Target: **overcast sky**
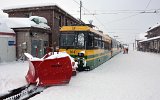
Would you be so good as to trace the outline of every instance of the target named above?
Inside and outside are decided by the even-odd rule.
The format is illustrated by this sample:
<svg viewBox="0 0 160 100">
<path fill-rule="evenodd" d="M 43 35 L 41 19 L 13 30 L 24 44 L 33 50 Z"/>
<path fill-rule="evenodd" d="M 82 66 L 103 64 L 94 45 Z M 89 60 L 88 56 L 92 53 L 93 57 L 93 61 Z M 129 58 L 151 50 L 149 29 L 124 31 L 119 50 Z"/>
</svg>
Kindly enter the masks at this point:
<svg viewBox="0 0 160 100">
<path fill-rule="evenodd" d="M 155 25 L 160 22 L 160 8 L 159 3 L 160 5 L 160 0 L 82 0 L 83 5 L 82 16 L 82 20 L 87 23 L 88 23 L 89 20 L 93 20 L 93 24 L 99 28 L 101 30 L 113 37 L 114 36 L 118 36 L 117 40 L 127 43 L 133 43 L 135 39 L 139 39 L 139 34 L 147 31 L 149 27 L 151 27 Z M 79 0 L 0 0 L 0 9 L 2 9 L 8 7 L 16 6 L 21 5 L 25 5 L 39 3 L 54 3 L 56 4 L 76 18 L 79 18 Z M 2 11 L 0 11 L 1 15 L 2 17 Z M 145 11 L 148 13 L 141 13 Z M 158 13 L 153 13 L 155 11 Z"/>
</svg>

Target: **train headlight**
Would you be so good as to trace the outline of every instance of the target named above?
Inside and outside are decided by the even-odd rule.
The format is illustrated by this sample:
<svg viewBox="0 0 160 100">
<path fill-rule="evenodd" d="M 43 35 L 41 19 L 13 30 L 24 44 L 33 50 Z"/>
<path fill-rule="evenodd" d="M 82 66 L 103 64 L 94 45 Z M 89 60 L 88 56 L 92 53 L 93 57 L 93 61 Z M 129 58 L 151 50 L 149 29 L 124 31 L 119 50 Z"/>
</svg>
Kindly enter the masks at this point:
<svg viewBox="0 0 160 100">
<path fill-rule="evenodd" d="M 78 53 L 78 57 L 84 57 L 84 53 Z"/>
<path fill-rule="evenodd" d="M 85 51 L 82 51 L 78 53 L 78 57 L 84 57 Z"/>
</svg>

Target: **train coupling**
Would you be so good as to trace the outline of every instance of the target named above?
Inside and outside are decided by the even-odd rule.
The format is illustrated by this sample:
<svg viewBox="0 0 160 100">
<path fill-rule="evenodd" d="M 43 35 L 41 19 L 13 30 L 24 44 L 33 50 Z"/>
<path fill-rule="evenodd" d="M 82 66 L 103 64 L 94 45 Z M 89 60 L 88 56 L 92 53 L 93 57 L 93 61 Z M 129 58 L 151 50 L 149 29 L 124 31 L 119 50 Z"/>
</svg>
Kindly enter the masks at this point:
<svg viewBox="0 0 160 100">
<path fill-rule="evenodd" d="M 77 70 L 80 71 L 84 71 L 86 66 L 86 62 L 84 54 L 84 52 L 80 52 L 79 54 L 78 52 L 78 56 L 75 61 L 78 62 L 78 66 Z"/>
</svg>

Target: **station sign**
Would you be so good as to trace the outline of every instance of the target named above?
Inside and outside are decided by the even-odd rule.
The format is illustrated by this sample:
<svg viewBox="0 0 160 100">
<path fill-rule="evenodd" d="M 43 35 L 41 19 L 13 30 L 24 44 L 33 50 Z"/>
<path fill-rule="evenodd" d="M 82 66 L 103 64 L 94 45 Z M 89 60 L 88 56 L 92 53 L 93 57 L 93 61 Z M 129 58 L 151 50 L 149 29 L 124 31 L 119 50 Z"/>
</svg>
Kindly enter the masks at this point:
<svg viewBox="0 0 160 100">
<path fill-rule="evenodd" d="M 15 44 L 15 41 L 8 41 L 8 46 L 15 46 L 16 42 Z"/>
</svg>

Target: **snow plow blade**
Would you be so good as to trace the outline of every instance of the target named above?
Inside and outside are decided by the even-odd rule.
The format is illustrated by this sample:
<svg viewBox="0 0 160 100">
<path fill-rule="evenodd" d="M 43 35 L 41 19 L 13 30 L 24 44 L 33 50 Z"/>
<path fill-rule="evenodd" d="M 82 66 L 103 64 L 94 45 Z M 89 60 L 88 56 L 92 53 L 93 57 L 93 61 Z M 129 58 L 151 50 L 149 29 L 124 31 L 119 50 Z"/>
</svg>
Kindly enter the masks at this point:
<svg viewBox="0 0 160 100">
<path fill-rule="evenodd" d="M 72 75 L 72 66 L 71 61 L 69 57 L 70 56 L 57 57 L 55 57 L 60 55 L 58 54 L 56 55 L 50 55 L 48 58 L 48 55 L 46 59 L 45 57 L 42 59 L 34 60 L 30 59 L 29 62 L 29 70 L 26 76 L 26 79 L 29 84 L 37 84 L 41 86 L 44 86 L 57 85 L 69 83 L 70 80 Z M 51 56 L 56 56 L 54 57 Z"/>
</svg>

